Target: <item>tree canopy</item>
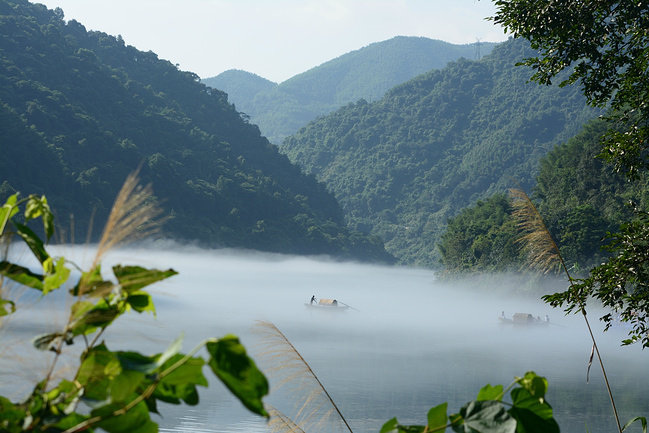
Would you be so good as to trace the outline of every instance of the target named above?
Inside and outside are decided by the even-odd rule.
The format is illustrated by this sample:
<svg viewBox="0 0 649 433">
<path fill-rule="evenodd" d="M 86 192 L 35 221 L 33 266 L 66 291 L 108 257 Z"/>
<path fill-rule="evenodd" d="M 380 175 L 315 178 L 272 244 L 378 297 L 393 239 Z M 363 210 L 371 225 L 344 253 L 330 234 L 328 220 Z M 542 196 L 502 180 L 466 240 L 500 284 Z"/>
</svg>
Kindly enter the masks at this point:
<svg viewBox="0 0 649 433">
<path fill-rule="evenodd" d="M 24 0 L 0 0 L 0 149 L 0 194 L 5 198 L 19 190 L 47 195 L 64 229 L 65 240 L 86 241 L 93 218 L 97 233 L 105 220 L 116 192 L 127 174 L 140 166 L 143 183 L 153 183 L 156 197 L 171 215 L 165 226 L 166 236 L 199 242 L 206 246 L 235 247 L 287 253 L 318 254 L 389 260 L 379 240 L 346 230 L 342 212 L 332 193 L 293 164 L 230 104 L 225 93 L 201 84 L 198 76 L 157 57 L 156 53 L 139 51 L 121 38 L 89 30 L 75 20 L 65 21 L 62 13 Z M 69 215 L 74 215 L 74 224 L 69 223 Z"/>
<path fill-rule="evenodd" d="M 560 78 L 561 85 L 578 83 L 589 102 L 595 106 L 612 108 L 611 116 L 625 127 L 610 132 L 603 154 L 613 162 L 617 170 L 627 171 L 631 176 L 636 176 L 641 169 L 647 167 L 646 157 L 649 134 L 649 82 L 647 75 L 649 64 L 649 3 L 638 0 L 619 1 L 615 0 L 594 1 L 568 0 L 553 1 L 545 0 L 495 0 L 497 12 L 492 19 L 514 35 L 529 40 L 533 48 L 539 50 L 539 55 L 526 57 L 523 63 L 536 69 L 532 79 L 542 84 L 549 84 L 563 71 L 570 68 L 570 76 Z"/>
</svg>

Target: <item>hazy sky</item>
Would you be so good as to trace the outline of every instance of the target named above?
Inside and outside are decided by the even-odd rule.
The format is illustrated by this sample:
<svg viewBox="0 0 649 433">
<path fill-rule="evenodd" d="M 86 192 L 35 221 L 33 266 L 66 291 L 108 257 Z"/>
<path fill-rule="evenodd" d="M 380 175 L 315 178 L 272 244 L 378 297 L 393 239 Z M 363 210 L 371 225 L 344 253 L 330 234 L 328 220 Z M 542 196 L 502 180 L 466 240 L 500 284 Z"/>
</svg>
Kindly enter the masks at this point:
<svg viewBox="0 0 649 433">
<path fill-rule="evenodd" d="M 491 0 L 207 0 L 37 0 L 49 8 L 62 7 L 66 20 L 75 19 L 91 30 L 97 30 L 123 37 L 126 43 L 144 51 L 154 51 L 159 57 L 180 65 L 180 69 L 194 72 L 202 78 L 212 77 L 228 69 L 244 69 L 276 82 L 280 82 L 350 51 L 397 36 L 422 36 L 460 44 L 482 41 L 501 41 L 507 39 L 502 30 L 484 19 L 495 12 Z"/>
</svg>

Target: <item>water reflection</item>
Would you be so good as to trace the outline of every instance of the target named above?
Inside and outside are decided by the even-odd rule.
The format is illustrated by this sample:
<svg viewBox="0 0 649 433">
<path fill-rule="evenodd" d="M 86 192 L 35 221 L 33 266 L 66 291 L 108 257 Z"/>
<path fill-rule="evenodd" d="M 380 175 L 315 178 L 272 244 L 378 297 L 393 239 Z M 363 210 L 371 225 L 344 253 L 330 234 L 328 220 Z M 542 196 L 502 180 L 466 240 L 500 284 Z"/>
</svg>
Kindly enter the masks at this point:
<svg viewBox="0 0 649 433">
<path fill-rule="evenodd" d="M 586 384 L 586 367 L 591 346 L 581 317 L 564 317 L 537 299 L 508 294 L 508 287 L 471 289 L 438 283 L 431 272 L 282 256 L 180 248 L 172 244 L 160 249 L 127 250 L 112 254 L 105 268 L 113 262 L 162 268 L 173 267 L 181 274 L 153 287 L 158 318 L 133 314 L 104 336 L 112 349 L 137 349 L 147 354 L 160 352 L 183 331 L 186 335 L 184 350 L 188 350 L 204 338 L 235 332 L 252 353 L 256 343 L 252 328 L 256 320 L 269 320 L 279 327 L 307 360 L 343 412 L 355 433 L 378 432 L 383 423 L 394 416 L 404 423 L 424 423 L 428 408 L 446 401 L 453 413 L 474 396 L 485 383 L 508 385 L 514 377 L 531 370 L 547 377 L 550 383 L 549 398 L 563 432 L 606 432 L 616 430 L 599 368 L 594 364 Z M 196 407 L 166 405 L 161 410 L 165 417 L 157 420 L 163 432 L 267 432 L 264 421 L 250 414 L 214 380 L 209 389 L 200 389 L 201 404 Z M 618 348 L 620 334 L 597 335 L 623 421 L 647 412 L 646 390 L 649 376 L 639 348 Z M 26 308 L 39 314 L 18 316 L 11 321 L 13 336 L 30 336 L 58 317 L 53 308 L 46 315 L 41 305 Z M 498 317 L 503 309 L 509 315 L 519 311 L 552 318 L 548 328 L 526 329 L 498 326 Z M 303 306 L 313 296 L 337 299 L 357 309 L 336 314 L 311 310 Z M 291 397 L 273 393 L 266 401 L 291 416 L 293 409 Z M 67 248 L 63 253 L 84 259 L 83 249 Z M 26 348 L 20 355 L 34 357 Z M 3 378 L 9 372 L 1 364 Z M 65 361 L 74 364 L 74 355 Z"/>
</svg>

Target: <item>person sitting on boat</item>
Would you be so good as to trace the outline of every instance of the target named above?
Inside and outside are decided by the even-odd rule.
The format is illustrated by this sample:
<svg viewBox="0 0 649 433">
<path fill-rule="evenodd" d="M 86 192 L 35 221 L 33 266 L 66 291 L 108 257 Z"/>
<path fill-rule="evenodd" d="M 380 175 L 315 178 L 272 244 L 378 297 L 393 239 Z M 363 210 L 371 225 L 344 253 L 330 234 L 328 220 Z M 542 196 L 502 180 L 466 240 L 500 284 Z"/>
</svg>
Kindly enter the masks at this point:
<svg viewBox="0 0 649 433">
<path fill-rule="evenodd" d="M 315 296 L 316 295 L 313 295 L 310 301 L 311 305 L 312 304 L 315 302 L 317 302 Z"/>
</svg>

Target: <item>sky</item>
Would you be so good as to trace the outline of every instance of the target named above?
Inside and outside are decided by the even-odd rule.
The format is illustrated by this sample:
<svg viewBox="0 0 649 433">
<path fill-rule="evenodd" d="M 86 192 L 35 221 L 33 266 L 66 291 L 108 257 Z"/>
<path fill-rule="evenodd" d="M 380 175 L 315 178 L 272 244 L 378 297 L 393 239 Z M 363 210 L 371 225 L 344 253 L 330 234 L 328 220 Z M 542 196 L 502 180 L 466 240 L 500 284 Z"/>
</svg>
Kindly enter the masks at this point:
<svg viewBox="0 0 649 433">
<path fill-rule="evenodd" d="M 251 72 L 278 83 L 346 53 L 397 36 L 421 36 L 459 44 L 502 41 L 507 38 L 503 30 L 484 18 L 494 14 L 495 8 L 491 0 L 181 0 L 31 0 L 44 4 L 51 9 L 62 7 L 66 20 L 75 19 L 89 30 L 98 30 L 115 36 L 121 35 L 126 43 L 144 51 L 153 51 L 161 58 L 179 65 L 180 69 L 193 72 L 203 78 L 208 78 L 230 69 L 239 69 Z"/>
</svg>

